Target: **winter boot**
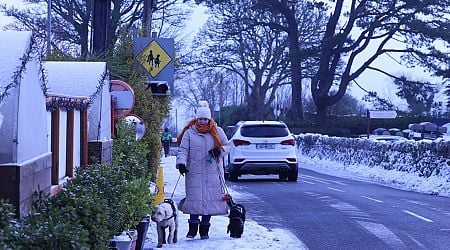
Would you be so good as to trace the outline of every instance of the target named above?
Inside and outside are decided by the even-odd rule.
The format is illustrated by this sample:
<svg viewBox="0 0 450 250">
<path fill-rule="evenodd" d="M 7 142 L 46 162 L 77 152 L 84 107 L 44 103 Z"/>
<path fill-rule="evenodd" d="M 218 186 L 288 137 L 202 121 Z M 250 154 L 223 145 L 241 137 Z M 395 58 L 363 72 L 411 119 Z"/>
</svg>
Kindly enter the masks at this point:
<svg viewBox="0 0 450 250">
<path fill-rule="evenodd" d="M 188 220 L 189 224 L 189 230 L 186 236 L 188 238 L 194 238 L 196 235 L 198 231 L 199 226 L 199 222 L 195 222 L 195 221 Z"/>
<path fill-rule="evenodd" d="M 202 240 L 209 239 L 208 232 L 209 232 L 210 224 L 210 223 L 206 224 L 200 224 L 199 228 L 199 232 Z"/>
</svg>

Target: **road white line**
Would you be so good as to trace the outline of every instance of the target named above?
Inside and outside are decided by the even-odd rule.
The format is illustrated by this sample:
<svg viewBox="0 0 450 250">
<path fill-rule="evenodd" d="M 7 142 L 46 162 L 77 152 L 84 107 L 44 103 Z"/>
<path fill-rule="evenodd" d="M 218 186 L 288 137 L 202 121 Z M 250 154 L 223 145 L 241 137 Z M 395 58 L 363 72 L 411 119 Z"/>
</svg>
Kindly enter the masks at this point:
<svg viewBox="0 0 450 250">
<path fill-rule="evenodd" d="M 423 220 L 427 222 L 433 222 L 433 220 L 427 218 L 412 212 L 407 210 L 404 210 L 402 211 L 413 216 L 419 219 Z"/>
<path fill-rule="evenodd" d="M 328 189 L 340 192 L 346 192 L 344 191 L 339 189 L 328 187 L 327 186 Z"/>
<path fill-rule="evenodd" d="M 317 184 L 316 183 L 308 182 L 310 181 L 301 180 L 301 182 L 303 182 L 313 185 Z"/>
<path fill-rule="evenodd" d="M 422 249 L 428 249 L 424 246 L 426 245 L 424 245 L 417 240 L 413 237 L 410 235 L 406 233 L 403 233 L 414 242 Z"/>
<path fill-rule="evenodd" d="M 382 203 L 383 201 L 369 197 L 365 196 L 361 196 L 361 197 L 377 202 Z"/>
<path fill-rule="evenodd" d="M 364 228 L 370 232 L 383 241 L 391 247 L 395 249 L 401 249 L 405 248 L 405 244 L 391 231 L 385 226 L 383 224 L 373 223 L 375 222 L 359 221 L 355 221 L 359 224 Z"/>
<path fill-rule="evenodd" d="M 309 180 L 318 182 L 324 184 L 330 184 L 329 182 L 324 180 L 320 178 L 315 177 L 306 175 L 303 175 L 300 177 L 304 178 L 309 179 Z"/>
<path fill-rule="evenodd" d="M 347 186 L 349 185 L 340 181 L 330 181 L 339 185 L 346 186 Z"/>
<path fill-rule="evenodd" d="M 422 206 L 428 209 L 442 213 L 443 213 L 448 216 L 450 216 L 450 212 L 448 212 L 440 208 L 434 206 L 430 204 L 424 202 L 413 200 L 403 199 L 406 201 L 413 204 Z"/>
</svg>

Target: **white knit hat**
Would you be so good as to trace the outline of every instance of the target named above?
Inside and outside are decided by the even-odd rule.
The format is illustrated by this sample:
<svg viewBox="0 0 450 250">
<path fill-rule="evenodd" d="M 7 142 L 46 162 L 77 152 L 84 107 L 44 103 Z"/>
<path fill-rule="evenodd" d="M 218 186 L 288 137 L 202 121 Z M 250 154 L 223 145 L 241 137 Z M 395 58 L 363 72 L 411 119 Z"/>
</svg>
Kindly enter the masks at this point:
<svg viewBox="0 0 450 250">
<path fill-rule="evenodd" d="M 209 105 L 207 101 L 199 101 L 199 108 L 197 110 L 196 114 L 196 118 L 206 118 L 211 119 L 211 112 L 209 108 Z"/>
</svg>

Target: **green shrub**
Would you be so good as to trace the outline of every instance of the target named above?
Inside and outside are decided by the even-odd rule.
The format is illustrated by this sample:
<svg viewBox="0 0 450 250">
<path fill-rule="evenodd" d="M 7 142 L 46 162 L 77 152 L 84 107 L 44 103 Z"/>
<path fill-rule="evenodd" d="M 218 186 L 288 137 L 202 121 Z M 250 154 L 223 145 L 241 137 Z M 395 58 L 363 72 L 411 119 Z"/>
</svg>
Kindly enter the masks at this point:
<svg viewBox="0 0 450 250">
<path fill-rule="evenodd" d="M 111 56 L 106 59 L 110 67 L 111 75 L 111 79 L 120 79 L 130 84 L 134 91 L 136 100 L 133 112 L 144 120 L 146 127 L 146 131 L 143 140 L 147 145 L 148 153 L 146 157 L 147 161 L 147 170 L 153 180 L 156 178 L 156 171 L 159 166 L 161 145 L 160 141 L 161 129 L 161 125 L 163 121 L 168 115 L 170 107 L 170 101 L 168 97 L 156 96 L 152 96 L 151 91 L 145 83 L 147 77 L 137 70 L 134 64 L 133 37 L 129 33 L 121 32 L 117 43 Z"/>
<path fill-rule="evenodd" d="M 17 230 L 20 225 L 15 218 L 15 210 L 13 205 L 2 199 L 0 201 L 0 249 L 7 249 L 9 245 L 9 247 L 13 247 L 16 245 L 15 243 L 18 237 Z"/>
<path fill-rule="evenodd" d="M 114 144 L 114 164 L 99 164 L 91 165 L 87 168 L 77 168 L 75 178 L 67 182 L 62 190 L 56 196 L 48 197 L 41 192 L 35 193 L 36 197 L 31 214 L 23 219 L 16 221 L 13 206 L 3 201 L 0 202 L 0 249 L 108 249 L 109 240 L 115 235 L 136 225 L 150 212 L 152 199 L 149 189 L 149 176 L 146 171 L 148 165 L 147 158 L 148 149 L 144 141 L 135 141 L 134 128 L 121 123 L 117 139 Z"/>
</svg>

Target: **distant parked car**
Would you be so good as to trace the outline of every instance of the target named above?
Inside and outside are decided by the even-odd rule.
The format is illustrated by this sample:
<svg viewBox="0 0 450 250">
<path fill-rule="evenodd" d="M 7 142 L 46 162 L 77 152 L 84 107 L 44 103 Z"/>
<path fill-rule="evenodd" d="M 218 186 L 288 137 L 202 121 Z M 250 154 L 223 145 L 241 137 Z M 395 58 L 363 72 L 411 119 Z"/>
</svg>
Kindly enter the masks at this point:
<svg viewBox="0 0 450 250">
<path fill-rule="evenodd" d="M 224 169 L 227 177 L 232 181 L 238 180 L 238 177 L 245 174 L 265 175 L 272 174 L 278 174 L 280 179 L 288 179 L 288 181 L 297 181 L 298 177 L 298 165 L 296 153 L 296 142 L 294 137 L 289 130 L 285 123 L 277 121 L 247 121 L 236 124 L 234 133 L 229 141 L 230 151 L 224 165 Z"/>
</svg>

